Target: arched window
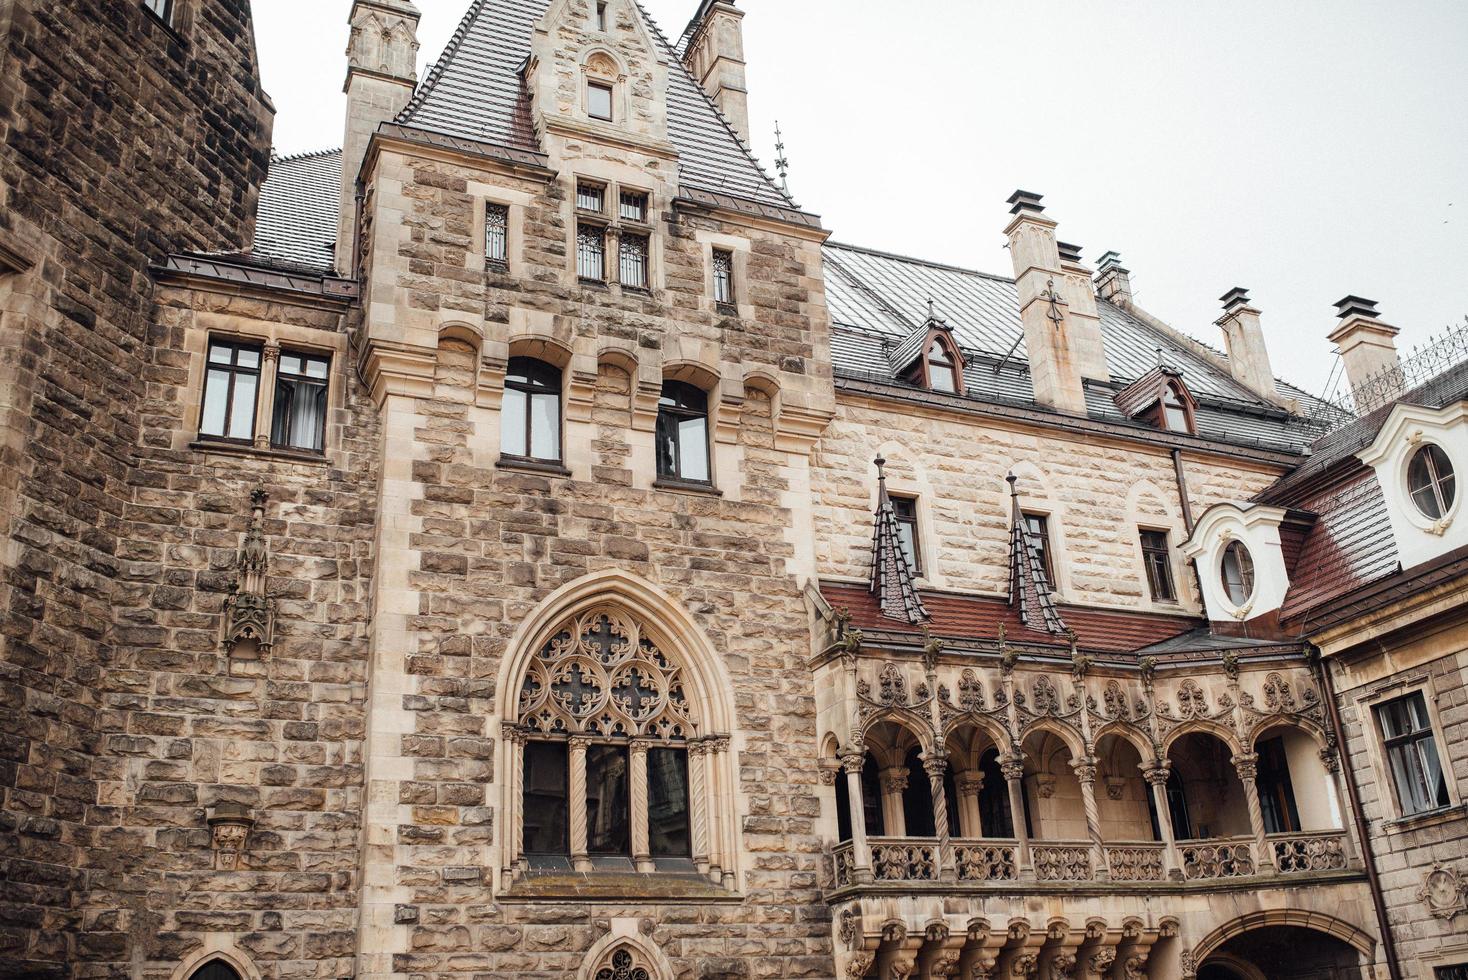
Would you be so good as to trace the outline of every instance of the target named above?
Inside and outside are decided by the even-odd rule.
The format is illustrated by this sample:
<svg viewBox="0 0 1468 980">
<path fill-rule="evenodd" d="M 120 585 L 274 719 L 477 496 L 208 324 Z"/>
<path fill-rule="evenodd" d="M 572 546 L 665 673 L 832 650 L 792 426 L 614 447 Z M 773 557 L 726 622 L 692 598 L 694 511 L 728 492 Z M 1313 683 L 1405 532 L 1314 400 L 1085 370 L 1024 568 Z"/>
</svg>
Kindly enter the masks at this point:
<svg viewBox="0 0 1468 980">
<path fill-rule="evenodd" d="M 927 375 L 929 388 L 935 391 L 946 392 L 955 392 L 959 390 L 957 361 L 952 351 L 942 338 L 936 336 L 930 343 L 927 354 Z"/>
<path fill-rule="evenodd" d="M 639 965 L 629 950 L 625 949 L 618 949 L 613 953 L 607 966 L 599 970 L 595 975 L 595 980 L 650 980 L 651 975 L 645 967 Z"/>
<path fill-rule="evenodd" d="M 1175 385 L 1169 384 L 1164 388 L 1162 400 L 1162 411 L 1165 428 L 1171 431 L 1188 433 L 1193 431 L 1192 417 L 1185 402 L 1181 396 Z"/>
<path fill-rule="evenodd" d="M 706 829 L 695 831 L 705 819 L 703 748 L 695 699 L 685 691 L 683 670 L 642 623 L 612 607 L 602 606 L 573 618 L 552 634 L 530 662 L 519 691 L 518 712 L 525 741 L 522 758 L 522 851 L 530 868 L 620 869 L 690 869 L 706 839 Z"/>
<path fill-rule="evenodd" d="M 1253 593 L 1255 581 L 1253 560 L 1248 550 L 1241 541 L 1231 541 L 1224 549 L 1221 570 L 1222 582 L 1228 599 L 1236 606 L 1243 606 Z"/>
<path fill-rule="evenodd" d="M 656 426 L 657 462 L 658 478 L 700 483 L 710 483 L 708 424 L 708 398 L 705 392 L 691 384 L 677 381 L 666 381 L 663 386 Z"/>
<path fill-rule="evenodd" d="M 224 961 L 219 959 L 214 959 L 202 965 L 190 975 L 190 980 L 242 980 L 239 973 L 234 968 Z"/>
<path fill-rule="evenodd" d="M 502 432 L 502 453 L 510 457 L 548 462 L 560 462 L 561 455 L 561 371 L 544 361 L 526 357 L 514 357 L 509 361 L 501 410 Z"/>
<path fill-rule="evenodd" d="M 1443 450 L 1435 444 L 1428 443 L 1416 450 L 1409 463 L 1407 474 L 1408 489 L 1414 504 L 1424 516 L 1436 521 L 1444 517 L 1452 507 L 1455 499 L 1455 475 L 1451 461 Z"/>
</svg>

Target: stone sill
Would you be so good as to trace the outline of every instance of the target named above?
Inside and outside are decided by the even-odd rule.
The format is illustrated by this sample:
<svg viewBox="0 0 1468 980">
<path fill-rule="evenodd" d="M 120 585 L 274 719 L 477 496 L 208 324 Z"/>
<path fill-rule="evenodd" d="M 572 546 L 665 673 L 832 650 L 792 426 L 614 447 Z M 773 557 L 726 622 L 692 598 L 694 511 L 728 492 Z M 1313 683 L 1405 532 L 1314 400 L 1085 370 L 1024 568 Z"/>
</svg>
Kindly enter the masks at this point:
<svg viewBox="0 0 1468 980">
<path fill-rule="evenodd" d="M 1468 816 L 1468 804 L 1459 803 L 1425 812 L 1382 822 L 1382 829 L 1389 834 L 1403 833 L 1420 830 L 1462 819 Z"/>
<path fill-rule="evenodd" d="M 320 466 L 329 465 L 324 454 L 271 448 L 259 448 L 249 444 L 212 440 L 205 437 L 190 443 L 188 448 L 192 450 L 226 455 L 263 458 Z"/>
<path fill-rule="evenodd" d="M 653 482 L 653 489 L 719 497 L 723 496 L 723 492 L 709 483 L 661 478 Z"/>
<path fill-rule="evenodd" d="M 742 903 L 743 897 L 695 874 L 650 873 L 601 871 L 597 872 L 531 872 L 514 882 L 509 889 L 496 897 L 505 903 L 536 902 L 549 900 L 584 902 L 588 901 L 629 902 L 678 902 Z"/>
<path fill-rule="evenodd" d="M 545 461 L 509 455 L 501 455 L 496 464 L 498 468 L 559 477 L 568 477 L 572 475 L 571 471 L 559 462 Z"/>
</svg>

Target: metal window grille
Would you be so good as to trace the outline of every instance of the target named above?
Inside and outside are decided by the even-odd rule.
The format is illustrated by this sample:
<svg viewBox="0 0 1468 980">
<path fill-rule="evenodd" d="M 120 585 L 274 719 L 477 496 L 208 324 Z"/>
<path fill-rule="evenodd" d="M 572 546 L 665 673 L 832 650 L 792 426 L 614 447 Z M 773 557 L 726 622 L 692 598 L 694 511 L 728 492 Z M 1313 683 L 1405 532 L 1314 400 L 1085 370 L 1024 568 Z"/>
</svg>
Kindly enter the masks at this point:
<svg viewBox="0 0 1468 980">
<path fill-rule="evenodd" d="M 1450 801 L 1445 778 L 1423 695 L 1418 691 L 1377 706 L 1376 711 L 1399 804 L 1404 816 L 1447 806 Z"/>
<path fill-rule="evenodd" d="M 620 281 L 623 286 L 644 289 L 648 288 L 648 260 L 649 244 L 646 236 L 623 234 L 620 239 Z"/>
<path fill-rule="evenodd" d="M 646 222 L 648 211 L 648 195 L 640 192 L 622 191 L 620 195 L 620 217 L 624 220 Z"/>
<path fill-rule="evenodd" d="M 1468 980 L 1468 963 L 1440 967 L 1435 968 L 1435 980 Z"/>
<path fill-rule="evenodd" d="M 599 227 L 582 225 L 577 228 L 577 273 L 579 278 L 586 280 L 605 281 L 605 230 Z"/>
<path fill-rule="evenodd" d="M 576 207 L 581 210 L 602 213 L 604 209 L 605 188 L 599 185 L 579 184 L 577 188 Z"/>
<path fill-rule="evenodd" d="M 172 26 L 174 0 L 142 0 L 144 7 L 166 24 Z"/>
<path fill-rule="evenodd" d="M 486 213 L 486 258 L 491 262 L 503 264 L 507 262 L 508 207 L 498 204 L 489 204 Z"/>
<path fill-rule="evenodd" d="M 733 256 L 731 252 L 716 249 L 713 254 L 714 290 L 714 298 L 717 303 L 730 304 L 734 303 L 733 278 Z"/>
<path fill-rule="evenodd" d="M 1143 530 L 1141 534 L 1141 544 L 1146 574 L 1151 595 L 1155 602 L 1176 602 L 1176 593 L 1171 568 L 1167 536 L 1165 532 Z"/>
</svg>

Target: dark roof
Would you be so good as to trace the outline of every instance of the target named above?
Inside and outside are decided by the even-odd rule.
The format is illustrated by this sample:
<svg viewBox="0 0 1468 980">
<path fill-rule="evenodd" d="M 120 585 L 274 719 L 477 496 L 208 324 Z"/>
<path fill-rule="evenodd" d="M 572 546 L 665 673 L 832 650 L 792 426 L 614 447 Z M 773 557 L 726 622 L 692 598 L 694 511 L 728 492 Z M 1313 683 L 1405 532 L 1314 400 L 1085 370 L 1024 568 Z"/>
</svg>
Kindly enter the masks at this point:
<svg viewBox="0 0 1468 980">
<path fill-rule="evenodd" d="M 399 123 L 456 136 L 529 150 L 540 150 L 531 121 L 529 95 L 522 82 L 521 68 L 530 54 L 533 29 L 548 7 L 548 0 L 474 0 L 440 58 L 398 118 Z M 656 44 L 664 50 L 668 63 L 667 118 L 669 140 L 679 153 L 680 186 L 796 211 L 799 207 L 769 178 L 714 104 L 686 71 L 678 55 L 645 11 L 641 11 Z"/>
<path fill-rule="evenodd" d="M 927 625 L 935 635 L 957 639 L 996 640 L 1002 627 L 1009 639 L 1029 645 L 1050 646 L 1069 651 L 1069 640 L 1065 635 L 1041 634 L 1024 628 L 1016 608 L 1003 598 L 967 596 L 925 590 L 920 593 L 931 620 Z M 1111 653 L 1130 653 L 1200 629 L 1205 623 L 1195 618 L 1062 605 L 1058 607 L 1070 627 L 1076 632 L 1080 648 Z M 831 607 L 850 611 L 853 626 L 863 630 L 892 631 L 900 626 L 883 614 L 876 596 L 864 585 L 824 582 L 820 586 L 822 596 Z M 920 636 L 918 629 L 909 626 L 905 631 Z"/>
<path fill-rule="evenodd" d="M 261 190 L 253 254 L 258 257 L 281 264 L 328 272 L 334 266 L 334 249 L 337 236 L 341 187 L 342 155 L 339 149 L 274 158 Z"/>
<path fill-rule="evenodd" d="M 1044 563 L 1034 536 L 1030 534 L 1019 496 L 1016 477 L 1011 473 L 1007 478 L 1010 485 L 1012 506 L 1009 581 L 1009 601 L 1028 630 L 1058 635 L 1067 633 L 1067 626 L 1057 607 Z"/>
<path fill-rule="evenodd" d="M 1399 564 L 1386 503 L 1374 473 L 1360 464 L 1347 481 L 1311 497 L 1303 505 L 1317 515 L 1315 525 L 1301 544 L 1280 618 L 1290 620 L 1307 614 L 1313 608 L 1371 582 L 1397 572 Z"/>
</svg>

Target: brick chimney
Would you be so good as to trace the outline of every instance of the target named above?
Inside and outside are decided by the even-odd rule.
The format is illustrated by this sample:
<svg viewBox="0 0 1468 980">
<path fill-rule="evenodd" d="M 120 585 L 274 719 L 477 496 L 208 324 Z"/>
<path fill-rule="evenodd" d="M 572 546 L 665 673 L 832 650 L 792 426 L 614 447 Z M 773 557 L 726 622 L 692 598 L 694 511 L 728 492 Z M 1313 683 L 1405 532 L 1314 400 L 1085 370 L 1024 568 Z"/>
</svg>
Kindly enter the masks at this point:
<svg viewBox="0 0 1468 980">
<path fill-rule="evenodd" d="M 411 99 L 417 80 L 416 68 L 419 45 L 416 34 L 421 13 L 411 0 L 354 0 L 349 17 L 351 32 L 347 50 L 348 68 L 344 89 L 348 97 L 344 138 L 341 206 L 336 252 L 337 273 L 350 276 L 356 271 L 351 269 L 357 225 L 356 186 L 370 138 L 381 123 L 395 118 Z"/>
<path fill-rule="evenodd" d="M 749 143 L 749 123 L 742 29 L 743 12 L 735 6 L 734 0 L 704 0 L 684 32 L 689 41 L 685 47 L 684 64 L 709 97 L 719 108 L 742 141 Z"/>
<path fill-rule="evenodd" d="M 1021 190 L 1009 197 L 1013 218 L 1005 230 L 1010 249 L 1036 404 L 1069 414 L 1082 415 L 1086 413 L 1081 370 L 1073 335 L 1077 323 L 1085 319 L 1071 314 L 1068 289 L 1055 234 L 1057 223 L 1044 215 L 1040 195 Z"/>
<path fill-rule="evenodd" d="M 1129 277 L 1129 270 L 1121 265 L 1121 256 L 1115 251 L 1108 251 L 1100 257 L 1095 280 L 1096 291 L 1103 300 L 1125 306 L 1133 301 L 1132 289 Z"/>
<path fill-rule="evenodd" d="M 1277 399 L 1278 393 L 1261 325 L 1260 311 L 1252 306 L 1246 288 L 1236 287 L 1220 297 L 1225 315 L 1215 322 L 1223 330 L 1231 376 L 1244 387 L 1269 399 Z"/>
<path fill-rule="evenodd" d="M 1375 393 L 1369 382 L 1400 371 L 1400 364 L 1395 344 L 1399 329 L 1382 321 L 1375 301 L 1351 295 L 1335 303 L 1340 322 L 1328 336 L 1329 340 L 1338 345 L 1357 410 L 1364 412 L 1377 408 L 1385 396 L 1379 391 Z M 1396 393 L 1390 384 L 1391 390 L 1385 397 Z"/>
</svg>

